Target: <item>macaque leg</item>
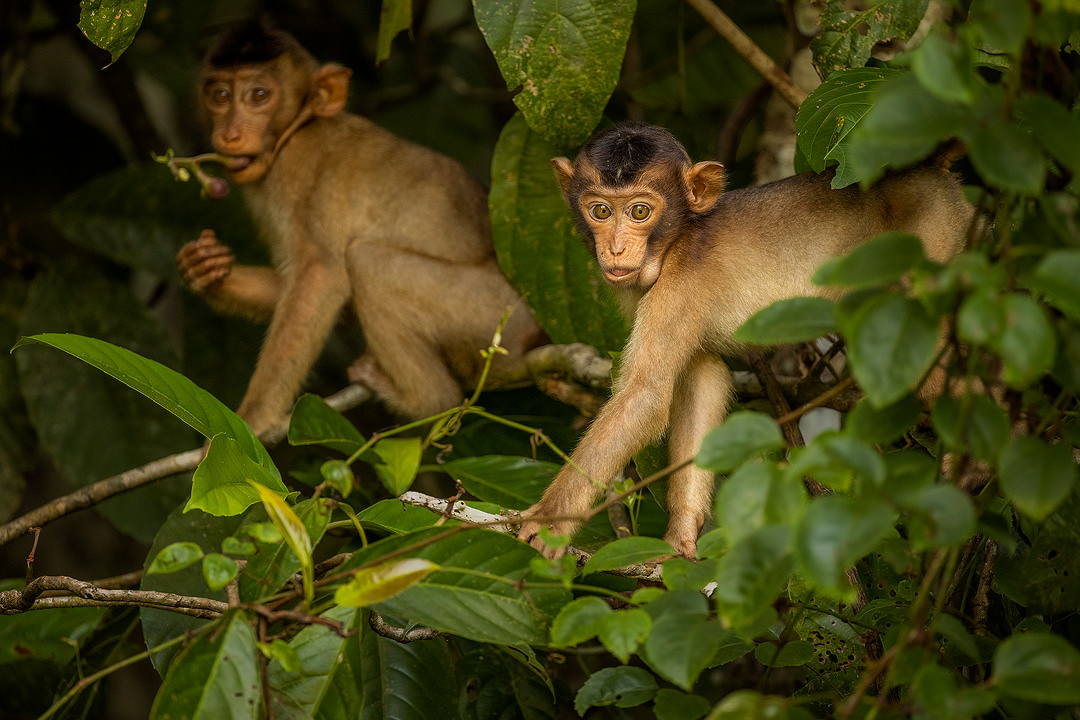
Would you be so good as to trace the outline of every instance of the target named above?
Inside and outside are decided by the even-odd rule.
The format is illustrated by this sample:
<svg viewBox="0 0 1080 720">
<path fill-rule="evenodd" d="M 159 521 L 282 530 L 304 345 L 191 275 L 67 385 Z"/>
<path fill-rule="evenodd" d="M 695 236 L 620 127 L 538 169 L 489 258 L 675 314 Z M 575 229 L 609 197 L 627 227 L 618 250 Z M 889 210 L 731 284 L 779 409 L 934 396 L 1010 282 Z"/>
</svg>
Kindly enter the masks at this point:
<svg viewBox="0 0 1080 720">
<path fill-rule="evenodd" d="M 369 350 L 351 365 L 348 371 L 350 380 L 365 386 L 388 407 L 406 417 L 415 418 L 427 417 L 458 405 L 464 396 L 460 385 L 449 373 L 438 349 L 417 340 L 416 335 L 406 332 L 393 332 L 377 323 L 369 324 L 364 327 Z"/>
<path fill-rule="evenodd" d="M 344 273 L 333 270 L 318 262 L 301 263 L 286 281 L 246 393 L 237 413 L 246 420 L 256 434 L 260 435 L 285 419 L 307 374 L 322 350 L 348 296 L 348 280 Z"/>
<path fill-rule="evenodd" d="M 676 388 L 669 428 L 668 446 L 669 462 L 680 462 L 695 456 L 706 433 L 724 420 L 733 392 L 733 380 L 729 369 L 720 357 L 709 353 L 702 353 L 697 356 L 686 369 Z M 669 523 L 665 538 L 681 556 L 693 558 L 696 552 L 696 540 L 710 508 L 714 484 L 714 473 L 691 465 L 674 472 L 668 483 L 667 499 Z"/>
</svg>

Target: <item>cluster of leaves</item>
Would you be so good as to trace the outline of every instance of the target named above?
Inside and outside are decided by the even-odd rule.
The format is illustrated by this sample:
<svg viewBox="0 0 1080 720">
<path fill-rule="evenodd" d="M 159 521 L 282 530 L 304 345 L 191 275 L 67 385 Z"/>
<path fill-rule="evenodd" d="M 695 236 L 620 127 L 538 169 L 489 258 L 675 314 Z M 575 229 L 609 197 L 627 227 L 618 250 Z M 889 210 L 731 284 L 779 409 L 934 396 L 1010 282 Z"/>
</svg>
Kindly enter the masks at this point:
<svg viewBox="0 0 1080 720">
<path fill-rule="evenodd" d="M 186 503 L 156 533 L 143 588 L 222 599 L 233 586 L 233 608 L 211 622 L 146 608 L 141 626 L 163 680 L 154 717 L 257 717 L 273 708 L 274 717 L 392 717 L 555 716 L 571 695 L 555 665 L 560 654 L 602 652 L 572 696 L 573 709 L 640 707 L 663 718 L 1065 718 L 1080 701 L 1080 639 L 1073 616 L 1080 603 L 1076 552 L 1080 507 L 1072 419 L 1080 386 L 1080 236 L 1077 232 L 1080 137 L 1072 44 L 1080 38 L 1080 15 L 1068 2 L 978 0 L 886 66 L 865 67 L 875 42 L 910 36 L 927 3 L 887 0 L 858 15 L 829 2 L 815 49 L 817 66 L 832 72 L 798 112 L 800 162 L 818 171 L 835 164 L 835 185 L 873 181 L 884 169 L 923 160 L 948 138 L 961 138 L 969 150 L 973 200 L 993 229 L 976 233 L 971 249 L 944 267 L 926 260 L 916 237 L 891 233 L 820 269 L 816 280 L 849 291 L 841 302 L 799 299 L 776 305 L 746 323 L 743 339 L 766 343 L 798 341 L 837 331 L 846 339 L 849 371 L 866 395 L 837 431 L 819 435 L 803 448 L 785 448 L 776 421 L 756 412 L 736 412 L 706 439 L 695 462 L 725 476 L 716 497 L 713 527 L 700 540 L 698 561 L 666 560 L 660 583 L 640 588 L 603 572 L 670 553 L 655 535 L 663 516 L 648 495 L 635 501 L 638 537 L 612 541 L 610 528 L 595 520 L 574 543 L 600 547 L 579 574 L 574 561 L 547 562 L 525 544 L 491 530 L 466 527 L 396 500 L 358 501 L 352 475 L 368 467 L 392 496 L 405 491 L 421 470 L 450 474 L 488 512 L 528 507 L 558 465 L 523 457 L 488 455 L 424 466 L 424 450 L 449 436 L 474 405 L 434 419 L 424 439 L 384 435 L 369 439 L 314 397 L 303 397 L 294 411 L 288 439 L 338 453 L 307 480 L 315 490 L 302 500 L 288 489 L 266 451 L 223 405 L 168 368 L 98 341 L 71 336 L 34 336 L 122 380 L 212 440 Z M 634 3 L 500 2 L 476 1 L 476 19 L 520 110 L 503 128 L 492 162 L 491 210 L 500 260 L 553 339 L 617 348 L 625 331 L 571 229 L 547 163 L 592 133 L 618 81 Z M 940 398 L 924 423 L 913 391 L 943 359 L 956 395 Z M 450 635 L 403 645 L 367 629 L 374 616 L 406 629 L 419 624 Z M 102 616 L 84 613 L 64 620 L 70 638 L 88 634 Z M 348 554 L 323 570 L 314 561 L 337 550 Z M 830 492 L 811 498 L 803 484 L 808 477 Z M 539 249 L 560 262 L 532 263 Z M 748 677 L 724 686 L 716 676 Z"/>
</svg>

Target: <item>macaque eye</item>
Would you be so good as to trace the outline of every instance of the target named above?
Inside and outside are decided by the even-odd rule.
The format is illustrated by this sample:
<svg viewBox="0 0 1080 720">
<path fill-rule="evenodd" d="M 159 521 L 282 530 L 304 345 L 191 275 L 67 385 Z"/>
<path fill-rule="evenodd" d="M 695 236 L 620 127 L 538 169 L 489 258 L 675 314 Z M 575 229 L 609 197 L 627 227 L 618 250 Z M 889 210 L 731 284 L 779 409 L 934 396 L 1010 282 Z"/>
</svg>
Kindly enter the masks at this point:
<svg viewBox="0 0 1080 720">
<path fill-rule="evenodd" d="M 590 207 L 590 214 L 594 219 L 601 220 L 605 220 L 611 217 L 612 211 L 610 207 L 602 203 L 598 203 Z"/>
<path fill-rule="evenodd" d="M 651 214 L 651 210 L 649 206 L 641 203 L 637 203 L 630 207 L 629 214 L 632 219 L 636 221 L 642 221 L 648 218 Z"/>
<path fill-rule="evenodd" d="M 271 92 L 268 88 L 254 88 L 248 92 L 248 100 L 253 104 L 261 104 L 266 102 L 270 98 Z"/>
<path fill-rule="evenodd" d="M 217 105 L 222 105 L 227 104 L 230 100 L 230 92 L 228 88 L 222 86 L 209 88 L 207 92 L 208 101 L 212 104 Z"/>
</svg>

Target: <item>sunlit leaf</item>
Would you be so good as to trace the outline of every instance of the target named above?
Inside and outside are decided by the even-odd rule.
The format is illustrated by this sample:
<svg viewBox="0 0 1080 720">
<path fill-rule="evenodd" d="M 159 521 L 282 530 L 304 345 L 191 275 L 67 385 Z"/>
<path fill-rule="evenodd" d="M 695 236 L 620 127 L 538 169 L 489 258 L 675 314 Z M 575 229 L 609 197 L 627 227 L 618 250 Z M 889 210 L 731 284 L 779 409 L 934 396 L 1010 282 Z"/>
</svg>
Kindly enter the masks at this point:
<svg viewBox="0 0 1080 720">
<path fill-rule="evenodd" d="M 284 496 L 288 491 L 281 480 L 253 461 L 240 450 L 240 446 L 231 438 L 221 434 L 213 438 L 205 456 L 193 475 L 191 496 L 184 511 L 199 509 L 210 514 L 221 516 L 239 514 L 261 499 L 258 493 L 252 486 L 252 482 Z"/>
<path fill-rule="evenodd" d="M 80 0 L 80 16 L 78 27 L 91 42 L 109 52 L 114 63 L 131 43 L 143 20 L 148 0 Z"/>
<path fill-rule="evenodd" d="M 156 555 L 146 571 L 148 574 L 159 573 L 170 573 L 178 571 L 202 559 L 204 554 L 202 550 L 197 544 L 189 542 L 176 542 L 165 547 Z"/>
<path fill-rule="evenodd" d="M 335 593 L 335 602 L 340 605 L 355 607 L 368 606 L 388 599 L 417 583 L 439 568 L 437 564 L 421 558 L 407 558 L 402 560 L 392 561 L 358 571 L 348 584 L 340 587 Z"/>
</svg>

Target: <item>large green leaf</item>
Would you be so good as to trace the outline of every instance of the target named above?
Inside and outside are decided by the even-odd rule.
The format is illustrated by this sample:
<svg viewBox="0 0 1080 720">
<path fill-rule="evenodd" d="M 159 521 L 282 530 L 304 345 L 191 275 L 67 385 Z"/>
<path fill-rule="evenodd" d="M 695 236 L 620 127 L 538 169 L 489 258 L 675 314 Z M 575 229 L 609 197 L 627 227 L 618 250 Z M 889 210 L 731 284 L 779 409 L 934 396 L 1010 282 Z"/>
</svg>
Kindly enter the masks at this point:
<svg viewBox="0 0 1080 720">
<path fill-rule="evenodd" d="M 857 68 L 834 74 L 813 91 L 800 107 L 796 117 L 797 142 L 801 155 L 807 159 L 812 170 L 821 174 L 830 165 L 837 164 L 836 175 L 832 183 L 833 187 L 844 187 L 860 179 L 850 161 L 848 136 L 873 106 L 873 94 L 879 85 L 897 75 L 898 71 L 882 68 Z"/>
<path fill-rule="evenodd" d="M 347 570 L 372 561 L 389 552 L 418 545 L 408 556 L 424 558 L 437 564 L 442 568 L 395 597 L 375 606 L 376 610 L 400 616 L 408 620 L 483 642 L 510 644 L 521 642 L 541 645 L 547 641 L 547 624 L 569 598 L 568 592 L 560 587 L 541 586 L 520 590 L 516 584 L 530 578 L 529 563 L 537 554 L 535 550 L 511 537 L 490 531 L 476 530 L 450 535 L 435 542 L 430 542 L 447 530 L 439 528 L 388 538 L 356 553 L 341 570 Z"/>
<path fill-rule="evenodd" d="M 734 339 L 744 342 L 767 345 L 807 341 L 835 332 L 834 304 L 831 300 L 821 297 L 795 297 L 777 301 L 750 316 L 734 333 Z"/>
<path fill-rule="evenodd" d="M 255 635 L 247 617 L 237 610 L 225 617 L 220 631 L 202 634 L 176 656 L 156 697 L 150 716 L 152 720 L 216 720 L 220 718 L 255 719 L 260 717 L 262 708 L 260 674 Z"/>
<path fill-rule="evenodd" d="M 198 182 L 177 182 L 163 165 L 147 163 L 96 177 L 66 197 L 53 210 L 52 219 L 68 240 L 105 256 L 122 265 L 146 270 L 161 278 L 177 277 L 174 256 L 182 245 L 197 238 L 203 228 L 214 228 L 222 242 L 236 250 L 255 246 L 255 232 L 239 193 L 234 193 L 222 201 L 207 201 L 200 198 Z"/>
<path fill-rule="evenodd" d="M 109 52 L 114 63 L 131 43 L 143 20 L 148 0 L 80 0 L 80 16 L 78 27 L 91 42 Z"/>
<path fill-rule="evenodd" d="M 823 589 L 835 595 L 846 595 L 853 591 L 845 576 L 848 568 L 861 558 L 871 552 L 884 537 L 893 532 L 894 512 L 883 502 L 865 498 L 858 504 L 849 498 L 835 495 L 816 498 L 801 517 L 796 529 L 795 554 L 806 577 Z"/>
<path fill-rule="evenodd" d="M 1080 554 L 1074 551 L 1080 544 L 1080 492 L 1074 487 L 1073 493 L 1046 519 L 1038 523 L 1024 523 L 1025 536 L 1031 541 L 1020 541 L 1014 553 L 1002 553 L 996 565 L 995 580 L 1005 596 L 1034 612 L 1045 613 L 1072 612 L 1080 603 Z"/>
<path fill-rule="evenodd" d="M 238 515 L 260 500 L 259 494 L 249 481 L 270 488 L 280 496 L 286 495 L 288 490 L 279 477 L 273 474 L 244 454 L 237 442 L 222 434 L 214 437 L 203 460 L 195 471 L 192 480 L 191 496 L 184 511 L 200 510 L 217 516 Z"/>
<path fill-rule="evenodd" d="M 550 164 L 551 158 L 560 152 L 530 128 L 518 114 L 502 130 L 492 163 L 492 186 L 489 199 L 496 252 L 503 271 L 528 303 L 540 325 L 556 343 L 585 342 L 605 352 L 621 348 L 626 336 L 626 326 L 610 288 L 601 280 L 594 261 L 574 231 L 570 213 L 561 195 Z"/>
<path fill-rule="evenodd" d="M 710 431 L 703 440 L 695 458 L 695 464 L 700 467 L 718 472 L 729 472 L 748 460 L 784 446 L 783 436 L 774 419 L 761 413 L 746 411 L 740 411 L 729 416 L 724 423 Z"/>
<path fill-rule="evenodd" d="M 816 284 L 840 286 L 850 289 L 866 288 L 896 283 L 908 272 L 926 261 L 923 245 L 917 236 L 906 232 L 894 231 L 878 235 L 847 255 L 829 261 L 817 269 L 812 279 Z"/>
<path fill-rule="evenodd" d="M 1065 442 L 1049 446 L 1037 438 L 1026 436 L 1018 436 L 1008 441 L 1001 453 L 998 465 L 1002 489 L 1015 506 L 1029 516 L 1037 520 L 1044 520 L 1070 495 L 1077 484 L 1078 472 L 1072 449 Z"/>
<path fill-rule="evenodd" d="M 19 343 L 28 345 L 13 353 L 20 383 L 0 381 L 12 391 L 20 390 L 41 445 L 73 485 L 81 487 L 197 445 L 199 437 L 135 393 L 128 392 L 94 368 L 36 343 Z M 19 332 L 25 335 L 46 330 L 91 335 L 126 344 L 143 355 L 171 365 L 178 362 L 159 323 L 132 295 L 126 283 L 97 277 L 65 261 L 55 269 L 37 274 L 22 310 Z M 188 493 L 187 478 L 176 476 L 116 497 L 98 506 L 102 513 L 124 532 L 148 542 L 171 511 Z M 78 336 L 52 335 L 65 343 Z"/>
<path fill-rule="evenodd" d="M 347 714 L 329 706 L 319 718 L 329 720 L 345 717 L 404 720 L 456 720 L 460 717 L 456 695 L 458 688 L 453 670 L 456 658 L 452 656 L 449 644 L 443 638 L 403 644 L 380 636 L 373 632 L 364 631 L 361 638 L 361 656 L 357 667 L 362 689 L 363 714 Z M 404 627 L 405 623 L 393 618 L 384 618 Z"/>
<path fill-rule="evenodd" d="M 689 691 L 700 674 L 710 663 L 727 634 L 719 620 L 709 617 L 708 602 L 698 589 L 672 590 L 644 607 L 652 618 L 652 628 L 644 644 L 642 655 L 651 668 L 665 679 Z"/>
<path fill-rule="evenodd" d="M 97 368 L 145 396 L 208 438 L 221 433 L 236 442 L 247 457 L 260 464 L 275 477 L 281 477 L 266 451 L 246 423 L 214 397 L 174 370 L 124 348 L 96 339 L 70 334 L 45 333 L 22 338 L 16 343 L 15 348 L 34 343 L 50 346 L 63 351 Z"/>
<path fill-rule="evenodd" d="M 596 126 L 617 82 L 636 7 L 636 0 L 514 0 L 475 0 L 476 21 L 495 57 L 508 88 L 517 90 L 514 101 L 532 127 L 561 148 L 582 143 Z"/>
<path fill-rule="evenodd" d="M 506 508 L 522 510 L 537 502 L 560 466 L 556 464 L 522 457 L 489 455 L 451 460 L 442 467 L 454 479 L 460 481 L 469 493 L 484 501 L 494 503 Z"/>
<path fill-rule="evenodd" d="M 992 683 L 1002 695 L 1026 700 L 1054 705 L 1071 705 L 1080 704 L 1080 651 L 1061 636 L 1032 632 L 1025 635 L 1015 635 L 1003 641 L 994 654 Z"/>
<path fill-rule="evenodd" d="M 875 45 L 892 40 L 907 40 L 918 27 L 929 0 L 880 0 L 856 11 L 847 11 L 841 0 L 828 0 L 821 21 L 821 31 L 811 44 L 815 66 L 822 77 L 828 78 L 833 72 L 847 68 L 860 68 L 868 60 Z"/>
<path fill-rule="evenodd" d="M 840 314 L 840 325 L 846 339 L 853 375 L 870 400 L 878 407 L 890 405 L 912 390 L 929 369 L 935 357 L 939 330 L 936 322 L 918 301 L 891 294 L 881 294 L 867 299 L 853 307 L 841 305 L 846 311 Z"/>
<path fill-rule="evenodd" d="M 277 660 L 270 663 L 266 674 L 271 688 L 276 717 L 294 717 L 285 711 L 306 713 L 310 717 L 314 717 L 318 711 L 333 708 L 346 711 L 348 716 L 359 717 L 362 699 L 358 696 L 357 680 L 354 675 L 358 644 L 354 637 L 340 634 L 326 625 L 314 624 L 304 628 L 288 642 L 300 663 L 300 671 L 287 672 Z M 360 621 L 360 611 L 354 608 L 334 607 L 320 617 L 340 623 L 346 632 L 356 627 Z M 343 694 L 341 680 L 345 680 L 353 689 Z"/>
<path fill-rule="evenodd" d="M 350 456 L 366 442 L 364 437 L 348 419 L 332 408 L 320 396 L 305 393 L 297 401 L 291 415 L 287 438 L 291 445 L 306 445 L 321 444 Z"/>
<path fill-rule="evenodd" d="M 718 524 L 725 534 L 730 544 L 734 544 L 756 531 L 768 525 L 795 521 L 806 504 L 807 494 L 801 478 L 792 478 L 781 474 L 774 463 L 746 463 L 724 481 L 716 495 L 714 515 Z"/>
</svg>

